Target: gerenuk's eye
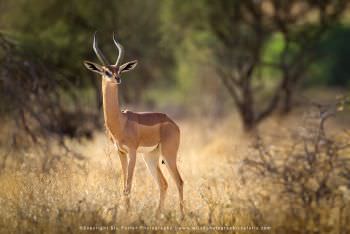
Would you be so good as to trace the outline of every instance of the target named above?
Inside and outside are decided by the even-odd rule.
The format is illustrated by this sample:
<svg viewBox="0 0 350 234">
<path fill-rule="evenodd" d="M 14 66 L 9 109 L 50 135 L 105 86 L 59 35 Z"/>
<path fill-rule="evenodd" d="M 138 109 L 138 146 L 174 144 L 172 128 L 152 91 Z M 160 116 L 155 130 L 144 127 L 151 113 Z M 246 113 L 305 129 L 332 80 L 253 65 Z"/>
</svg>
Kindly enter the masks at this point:
<svg viewBox="0 0 350 234">
<path fill-rule="evenodd" d="M 111 78 L 113 75 L 110 71 L 105 71 L 105 73 L 107 76 Z"/>
</svg>

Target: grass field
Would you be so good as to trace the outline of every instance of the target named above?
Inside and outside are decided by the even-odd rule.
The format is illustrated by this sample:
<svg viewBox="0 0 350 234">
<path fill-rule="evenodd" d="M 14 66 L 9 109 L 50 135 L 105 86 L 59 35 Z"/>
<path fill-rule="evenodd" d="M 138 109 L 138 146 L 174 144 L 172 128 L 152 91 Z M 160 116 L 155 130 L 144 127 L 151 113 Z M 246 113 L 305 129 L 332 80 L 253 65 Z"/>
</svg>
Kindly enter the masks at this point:
<svg viewBox="0 0 350 234">
<path fill-rule="evenodd" d="M 191 233 L 200 233 L 206 230 L 218 233 L 223 231 L 210 229 L 215 227 L 248 228 L 260 228 L 249 232 L 281 233 L 318 232 L 339 233 L 350 214 L 339 214 L 347 203 L 336 204 L 331 209 L 327 206 L 317 205 L 320 218 L 316 220 L 306 218 L 303 209 L 297 219 L 292 217 L 291 204 L 299 201 L 297 197 L 293 199 L 286 199 L 278 186 L 260 177 L 242 178 L 242 160 L 255 150 L 251 147 L 252 142 L 247 135 L 242 134 L 237 116 L 229 116 L 218 121 L 207 119 L 178 120 L 181 130 L 181 142 L 178 160 L 178 166 L 184 180 L 185 219 L 181 221 L 178 206 L 178 199 L 176 187 L 165 166 L 160 165 L 169 183 L 164 213 L 160 219 L 154 218 L 158 200 L 158 188 L 149 174 L 141 155 L 138 156 L 131 196 L 131 208 L 127 212 L 125 208 L 122 193 L 122 177 L 119 159 L 115 150 L 103 132 L 97 132 L 92 142 L 68 142 L 74 149 L 87 157 L 84 161 L 65 158 L 56 161 L 48 172 L 44 173 L 32 166 L 21 165 L 16 169 L 6 169 L 0 173 L 0 233 L 72 233 L 81 232 L 98 233 L 102 231 L 115 232 L 129 228 L 134 232 L 142 233 L 150 232 L 144 228 L 184 229 L 180 232 Z M 286 119 L 275 117 L 263 124 L 260 134 L 269 142 L 273 142 L 272 147 L 289 143 L 290 137 L 299 124 L 300 112 Z M 350 127 L 334 121 L 330 125 L 334 131 Z M 342 186 L 342 194 L 349 196 L 350 191 Z M 36 158 L 28 153 L 27 158 Z M 241 230 L 236 233 L 245 233 L 248 231 Z M 111 230 L 112 226 L 120 230 Z"/>
</svg>

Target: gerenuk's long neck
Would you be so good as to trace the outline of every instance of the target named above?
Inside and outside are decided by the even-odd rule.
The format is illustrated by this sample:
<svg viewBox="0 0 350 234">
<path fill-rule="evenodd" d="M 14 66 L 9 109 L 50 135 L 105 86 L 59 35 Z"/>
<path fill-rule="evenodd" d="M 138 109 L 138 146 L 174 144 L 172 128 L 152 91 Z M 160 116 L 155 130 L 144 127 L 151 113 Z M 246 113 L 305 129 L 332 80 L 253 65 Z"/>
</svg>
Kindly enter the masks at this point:
<svg viewBox="0 0 350 234">
<path fill-rule="evenodd" d="M 111 132 L 114 136 L 116 136 L 120 135 L 122 122 L 122 117 L 119 104 L 118 89 L 118 84 L 106 81 L 106 80 L 102 78 L 102 85 L 103 105 L 104 117 L 106 125 L 106 126 Z"/>
</svg>

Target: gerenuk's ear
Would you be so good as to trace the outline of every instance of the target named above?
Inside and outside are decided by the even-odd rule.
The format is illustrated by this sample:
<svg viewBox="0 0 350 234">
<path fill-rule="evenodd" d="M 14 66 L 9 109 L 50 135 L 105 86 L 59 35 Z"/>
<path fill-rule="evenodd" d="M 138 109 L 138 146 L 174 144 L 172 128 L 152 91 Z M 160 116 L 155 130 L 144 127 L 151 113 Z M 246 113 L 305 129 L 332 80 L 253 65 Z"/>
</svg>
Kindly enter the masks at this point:
<svg viewBox="0 0 350 234">
<path fill-rule="evenodd" d="M 124 64 L 120 66 L 120 71 L 121 73 L 131 71 L 129 70 L 133 70 L 136 66 L 138 62 L 139 61 L 135 60 L 133 61 L 132 61 L 125 63 Z"/>
<path fill-rule="evenodd" d="M 84 64 L 86 68 L 92 71 L 100 74 L 103 75 L 103 71 L 100 65 L 97 64 L 89 61 L 84 61 Z"/>
</svg>

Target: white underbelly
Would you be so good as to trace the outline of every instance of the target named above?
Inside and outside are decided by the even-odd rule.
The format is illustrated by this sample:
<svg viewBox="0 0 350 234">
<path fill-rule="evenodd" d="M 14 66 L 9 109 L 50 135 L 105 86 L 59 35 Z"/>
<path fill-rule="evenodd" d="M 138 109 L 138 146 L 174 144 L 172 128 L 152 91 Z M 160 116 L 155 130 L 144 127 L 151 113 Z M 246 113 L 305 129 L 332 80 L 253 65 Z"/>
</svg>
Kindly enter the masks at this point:
<svg viewBox="0 0 350 234">
<path fill-rule="evenodd" d="M 153 151 L 158 147 L 158 143 L 157 145 L 151 146 L 139 146 L 137 149 L 137 153 L 148 153 Z M 116 148 L 117 148 L 121 151 L 127 153 L 129 152 L 129 147 L 125 145 L 124 145 L 121 147 L 117 146 L 119 145 L 115 143 L 116 144 L 114 144 Z"/>
<path fill-rule="evenodd" d="M 137 149 L 137 153 L 148 153 L 153 151 L 158 147 L 158 143 L 157 145 L 151 146 L 139 146 Z"/>
</svg>

